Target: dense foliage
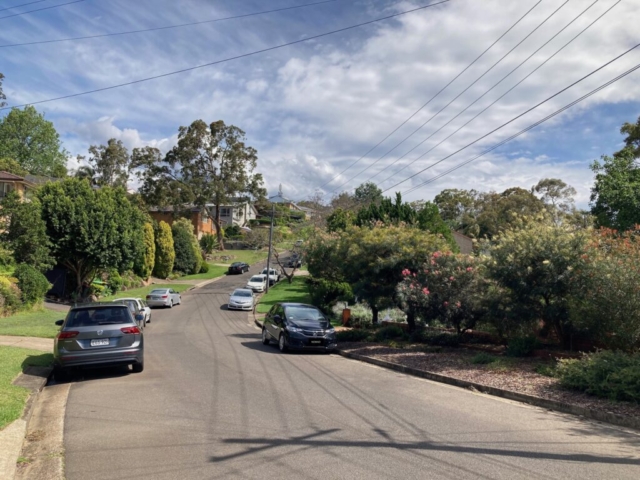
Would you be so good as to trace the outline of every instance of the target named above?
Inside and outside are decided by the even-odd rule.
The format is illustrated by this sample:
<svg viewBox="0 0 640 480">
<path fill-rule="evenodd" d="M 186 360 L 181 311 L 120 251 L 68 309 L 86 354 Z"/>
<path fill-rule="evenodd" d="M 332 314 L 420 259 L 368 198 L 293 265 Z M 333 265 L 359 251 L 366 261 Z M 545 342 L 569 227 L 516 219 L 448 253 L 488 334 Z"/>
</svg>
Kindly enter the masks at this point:
<svg viewBox="0 0 640 480">
<path fill-rule="evenodd" d="M 199 273 L 202 260 L 197 241 L 193 232 L 193 227 L 191 223 L 188 219 L 181 219 L 174 222 L 171 229 L 173 237 L 175 256 L 175 261 L 173 267 L 174 271 L 186 274 L 195 274 Z"/>
<path fill-rule="evenodd" d="M 153 273 L 157 278 L 168 278 L 174 267 L 175 257 L 174 242 L 171 227 L 166 222 L 162 221 L 154 227 L 155 247 L 155 259 Z"/>
<path fill-rule="evenodd" d="M 206 254 L 211 254 L 217 245 L 217 241 L 215 236 L 211 234 L 205 233 L 200 239 L 199 244 L 202 251 Z"/>
<path fill-rule="evenodd" d="M 153 271 L 155 262 L 156 250 L 153 225 L 147 221 L 143 226 L 143 238 L 144 250 L 142 255 L 138 255 L 134 267 L 135 273 L 144 279 L 147 279 Z"/>
<path fill-rule="evenodd" d="M 38 270 L 29 265 L 21 264 L 15 268 L 14 275 L 18 282 L 17 284 L 22 293 L 22 300 L 25 305 L 32 305 L 42 301 L 46 293 L 51 287 L 51 285 L 43 274 Z"/>
</svg>

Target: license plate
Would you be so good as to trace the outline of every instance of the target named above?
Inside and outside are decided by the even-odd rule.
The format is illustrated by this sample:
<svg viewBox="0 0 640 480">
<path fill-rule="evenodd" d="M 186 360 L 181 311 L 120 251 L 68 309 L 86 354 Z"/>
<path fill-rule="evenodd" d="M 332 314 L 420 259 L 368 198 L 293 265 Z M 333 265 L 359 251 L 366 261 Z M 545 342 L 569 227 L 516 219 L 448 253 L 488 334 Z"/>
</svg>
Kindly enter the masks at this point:
<svg viewBox="0 0 640 480">
<path fill-rule="evenodd" d="M 98 339 L 94 340 L 91 340 L 91 346 L 104 346 L 109 345 L 109 339 Z"/>
<path fill-rule="evenodd" d="M 157 296 L 152 296 L 152 299 L 154 300 L 158 300 L 161 298 Z"/>
<path fill-rule="evenodd" d="M 318 345 L 322 344 L 322 340 L 310 340 L 310 344 L 313 345 Z"/>
</svg>

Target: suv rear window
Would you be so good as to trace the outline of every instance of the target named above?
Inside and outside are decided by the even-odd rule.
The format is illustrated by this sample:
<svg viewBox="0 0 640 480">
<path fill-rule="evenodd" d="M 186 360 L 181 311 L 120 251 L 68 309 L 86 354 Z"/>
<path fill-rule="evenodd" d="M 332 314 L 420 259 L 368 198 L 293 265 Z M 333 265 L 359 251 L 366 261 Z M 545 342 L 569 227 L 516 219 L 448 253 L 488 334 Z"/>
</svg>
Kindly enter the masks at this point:
<svg viewBox="0 0 640 480">
<path fill-rule="evenodd" d="M 70 311 L 65 324 L 65 328 L 71 328 L 115 324 L 130 324 L 134 323 L 133 317 L 126 306 L 113 306 L 115 307 L 86 308 Z"/>
</svg>

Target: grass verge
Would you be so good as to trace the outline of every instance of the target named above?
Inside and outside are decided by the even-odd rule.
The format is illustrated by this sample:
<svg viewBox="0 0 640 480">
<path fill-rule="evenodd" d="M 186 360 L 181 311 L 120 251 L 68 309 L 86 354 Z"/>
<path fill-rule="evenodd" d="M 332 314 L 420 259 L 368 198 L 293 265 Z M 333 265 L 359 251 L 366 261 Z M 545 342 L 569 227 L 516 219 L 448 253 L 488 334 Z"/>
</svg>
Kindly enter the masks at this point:
<svg viewBox="0 0 640 480">
<path fill-rule="evenodd" d="M 262 296 L 260 302 L 256 308 L 257 313 L 267 313 L 275 303 L 282 302 L 289 302 L 310 303 L 310 297 L 305 277 L 294 277 L 291 284 L 285 279 L 269 289 L 269 292 Z"/>
<path fill-rule="evenodd" d="M 268 252 L 265 250 L 254 251 L 256 250 L 226 250 L 224 251 L 217 251 L 213 253 L 213 257 L 226 256 L 230 256 L 234 259 L 226 261 L 212 261 L 215 263 L 230 264 L 234 262 L 244 262 L 250 265 L 257 263 L 263 260 L 266 260 Z"/>
<path fill-rule="evenodd" d="M 100 301 L 107 301 L 114 300 L 120 298 L 126 298 L 131 297 L 144 298 L 150 291 L 154 289 L 167 288 L 171 288 L 180 293 L 181 292 L 186 290 L 192 286 L 188 284 L 153 284 L 148 286 L 119 292 L 113 295 L 102 298 L 100 298 Z"/>
<path fill-rule="evenodd" d="M 0 335 L 25 336 L 45 338 L 54 338 L 60 328 L 54 325 L 55 321 L 65 318 L 65 313 L 42 308 L 44 309 L 25 312 L 21 312 L 9 317 L 0 318 Z"/>
<path fill-rule="evenodd" d="M 50 365 L 53 359 L 52 354 L 33 350 L 4 346 L 0 346 L 0 379 L 0 429 L 2 429 L 10 423 L 19 418 L 22 414 L 27 399 L 29 395 L 29 390 L 25 388 L 12 385 L 12 382 L 20 372 L 30 365 L 45 366 Z"/>
<path fill-rule="evenodd" d="M 184 276 L 179 278 L 179 280 L 204 280 L 217 278 L 225 275 L 228 269 L 227 267 L 214 265 L 210 263 L 209 266 L 209 270 L 207 273 L 203 273 Z"/>
</svg>

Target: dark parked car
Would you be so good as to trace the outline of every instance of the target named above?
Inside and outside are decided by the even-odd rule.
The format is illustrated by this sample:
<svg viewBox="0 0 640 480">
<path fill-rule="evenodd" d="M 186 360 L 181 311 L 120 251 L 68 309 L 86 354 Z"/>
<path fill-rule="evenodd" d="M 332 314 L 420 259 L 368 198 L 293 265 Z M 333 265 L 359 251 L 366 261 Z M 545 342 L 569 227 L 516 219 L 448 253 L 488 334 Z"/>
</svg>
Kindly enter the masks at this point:
<svg viewBox="0 0 640 480">
<path fill-rule="evenodd" d="M 143 335 L 137 323 L 143 321 L 144 317 L 134 318 L 128 305 L 109 302 L 104 304 L 97 303 L 73 307 L 67 314 L 66 319 L 54 322 L 62 328 L 54 340 L 54 376 L 58 379 L 65 378 L 70 367 L 92 367 L 126 365 L 132 365 L 133 372 L 142 372 L 144 367 L 144 348 Z"/>
<path fill-rule="evenodd" d="M 278 347 L 282 353 L 290 349 L 330 351 L 337 347 L 336 333 L 329 321 L 320 310 L 313 306 L 299 303 L 280 303 L 273 306 L 265 318 L 262 331 L 262 343 L 268 345 L 272 339 L 278 342 Z"/>
<path fill-rule="evenodd" d="M 241 262 L 234 262 L 229 266 L 228 271 L 229 274 L 241 274 L 249 271 L 250 267 L 247 263 Z"/>
<path fill-rule="evenodd" d="M 302 265 L 302 258 L 297 254 L 293 254 L 289 257 L 287 266 L 290 268 L 300 268 Z"/>
</svg>

